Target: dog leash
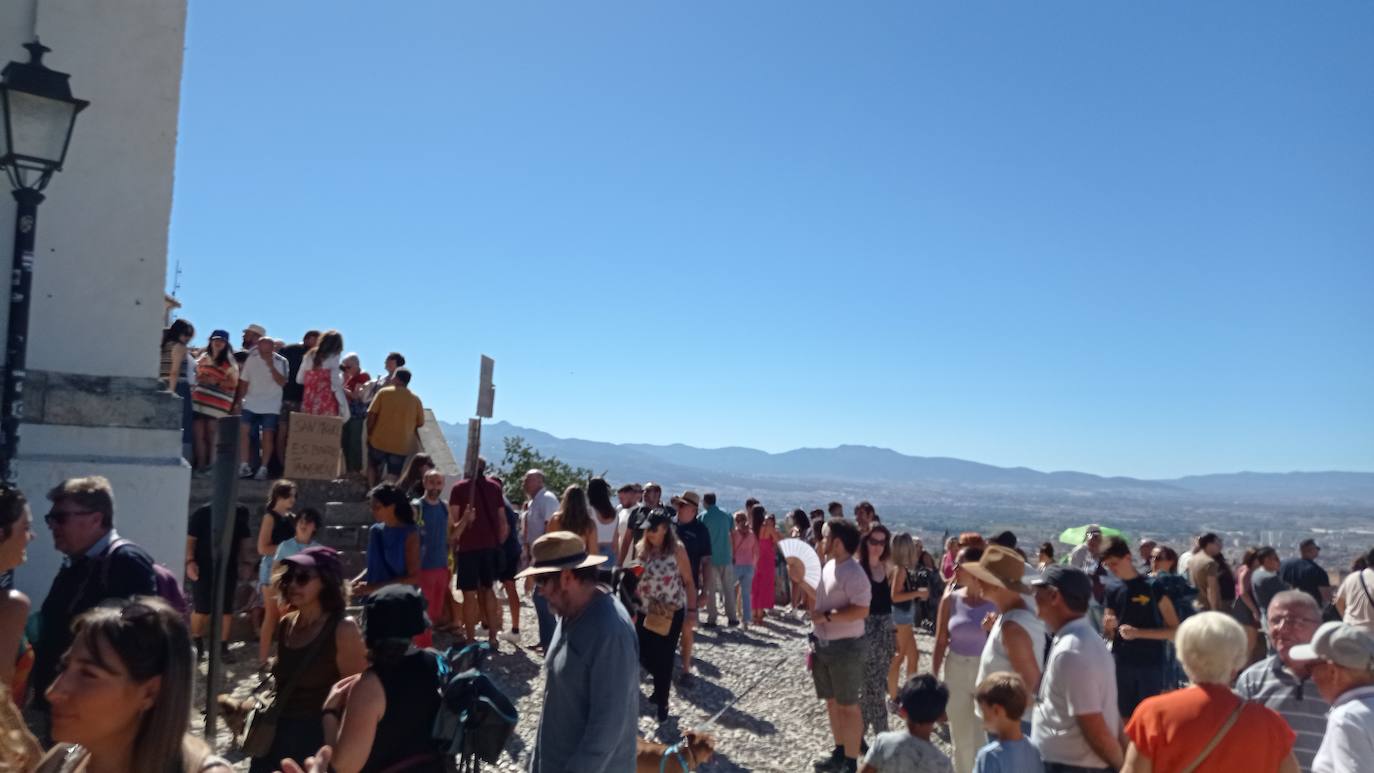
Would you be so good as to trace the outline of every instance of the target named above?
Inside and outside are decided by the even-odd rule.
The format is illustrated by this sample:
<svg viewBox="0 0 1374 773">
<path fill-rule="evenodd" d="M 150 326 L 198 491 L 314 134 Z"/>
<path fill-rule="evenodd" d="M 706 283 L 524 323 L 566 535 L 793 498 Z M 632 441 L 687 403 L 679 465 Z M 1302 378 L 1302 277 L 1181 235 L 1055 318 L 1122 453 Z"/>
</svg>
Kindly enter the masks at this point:
<svg viewBox="0 0 1374 773">
<path fill-rule="evenodd" d="M 765 669 L 753 683 L 730 701 L 699 727 L 705 727 L 715 723 L 721 716 L 755 688 L 780 665 L 795 656 L 795 652 L 783 655 L 772 667 Z"/>
</svg>

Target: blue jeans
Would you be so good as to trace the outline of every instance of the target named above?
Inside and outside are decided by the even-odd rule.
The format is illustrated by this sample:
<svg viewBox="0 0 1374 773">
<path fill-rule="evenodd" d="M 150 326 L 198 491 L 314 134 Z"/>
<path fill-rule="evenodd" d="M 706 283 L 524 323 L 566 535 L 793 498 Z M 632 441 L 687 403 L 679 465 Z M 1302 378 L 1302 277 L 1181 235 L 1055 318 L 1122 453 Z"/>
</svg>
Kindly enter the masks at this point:
<svg viewBox="0 0 1374 773">
<path fill-rule="evenodd" d="M 547 600 L 539 592 L 537 587 L 532 598 L 538 621 L 539 646 L 547 650 L 557 624 L 556 618 L 549 609 Z"/>
<path fill-rule="evenodd" d="M 747 622 L 752 620 L 751 614 L 752 606 L 751 596 L 752 580 L 755 573 L 755 566 L 735 564 L 734 571 L 736 578 L 739 583 L 742 606 L 741 619 Z"/>
</svg>

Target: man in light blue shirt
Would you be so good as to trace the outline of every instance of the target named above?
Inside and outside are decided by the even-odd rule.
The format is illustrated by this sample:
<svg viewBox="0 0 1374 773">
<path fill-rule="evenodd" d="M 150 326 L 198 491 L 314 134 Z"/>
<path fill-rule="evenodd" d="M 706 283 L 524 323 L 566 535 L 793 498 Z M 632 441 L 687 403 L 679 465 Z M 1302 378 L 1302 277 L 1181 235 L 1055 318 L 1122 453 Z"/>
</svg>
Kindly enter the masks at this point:
<svg viewBox="0 0 1374 773">
<path fill-rule="evenodd" d="M 732 627 L 738 625 L 735 600 L 735 575 L 733 565 L 732 539 L 733 517 L 718 507 L 716 494 L 709 492 L 703 495 L 704 509 L 700 516 L 710 535 L 711 548 L 710 561 L 705 579 L 708 599 L 708 615 L 705 627 L 717 626 L 717 595 L 723 596 L 728 625 Z"/>
<path fill-rule="evenodd" d="M 1325 736 L 1313 762 L 1313 773 L 1360 773 L 1374 769 L 1374 639 L 1361 629 L 1343 622 L 1327 622 L 1318 628 L 1310 643 L 1292 647 L 1289 657 L 1294 661 L 1312 663 L 1312 677 L 1322 695 L 1331 705 Z"/>
</svg>

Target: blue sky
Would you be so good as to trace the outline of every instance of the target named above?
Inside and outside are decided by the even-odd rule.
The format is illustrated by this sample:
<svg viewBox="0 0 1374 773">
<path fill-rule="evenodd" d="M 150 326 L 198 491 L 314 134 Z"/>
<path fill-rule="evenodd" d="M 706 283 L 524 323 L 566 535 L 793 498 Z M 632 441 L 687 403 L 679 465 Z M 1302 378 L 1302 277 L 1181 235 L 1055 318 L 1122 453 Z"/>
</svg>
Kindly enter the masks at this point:
<svg viewBox="0 0 1374 773">
<path fill-rule="evenodd" d="M 1374 2 L 773 2 L 365 2 L 238 0 L 190 3 L 170 258 L 180 265 L 184 314 L 202 331 L 257 322 L 294 341 L 307 327 L 337 327 L 373 371 L 391 348 L 407 354 L 418 391 L 444 420 L 464 421 L 472 411 L 480 352 L 496 358 L 497 416 L 563 437 L 781 449 L 854 443 L 1003 464 L 1156 477 L 1231 470 L 1374 469 Z"/>
</svg>

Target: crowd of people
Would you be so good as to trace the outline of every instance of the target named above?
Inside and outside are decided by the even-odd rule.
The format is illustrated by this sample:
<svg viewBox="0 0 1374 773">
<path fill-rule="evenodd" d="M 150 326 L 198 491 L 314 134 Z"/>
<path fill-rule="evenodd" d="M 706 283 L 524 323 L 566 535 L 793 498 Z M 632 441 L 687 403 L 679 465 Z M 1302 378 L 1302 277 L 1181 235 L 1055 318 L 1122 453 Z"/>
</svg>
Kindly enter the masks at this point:
<svg viewBox="0 0 1374 773">
<path fill-rule="evenodd" d="M 412 375 L 401 352 L 391 352 L 384 360 L 384 374 L 375 378 L 363 370 L 357 353 L 345 353 L 343 336 L 338 330 L 309 330 L 297 344 L 270 337 L 263 325 L 249 324 L 242 332 L 240 349 L 234 350 L 228 330 L 213 329 L 203 347 L 194 346 L 195 327 L 185 319 L 177 319 L 164 329 L 160 347 L 160 382 L 163 388 L 183 398 L 183 442 L 196 475 L 208 474 L 214 458 L 219 418 L 239 416 L 239 476 L 261 480 L 280 477 L 285 467 L 292 413 L 341 418 L 341 446 L 344 474 L 366 479 L 371 486 L 383 480 L 396 480 L 414 449 L 414 431 L 424 424 L 422 400 L 409 389 Z"/>
<path fill-rule="evenodd" d="M 755 499 L 728 513 L 713 493 L 682 492 L 666 501 L 658 484 L 612 486 L 600 477 L 551 493 L 539 469 L 524 472 L 520 506 L 507 499 L 503 482 L 484 473 L 458 482 L 444 502 L 445 478 L 427 459 L 368 492 L 374 518 L 365 571 L 348 578 L 335 551 L 316 542 L 320 513 L 296 506 L 296 487 L 285 479 L 272 485 L 255 545 L 245 507 L 236 512 L 234 549 L 247 558 L 256 548 L 265 607 L 258 653 L 275 682 L 273 733 L 251 743 L 252 771 L 288 770 L 310 758 L 337 771 L 440 771 L 444 760 L 429 732 L 440 709 L 432 631 L 447 628 L 459 641 L 526 644 L 518 629 L 521 595 L 535 608 L 546 677 L 531 771 L 633 771 L 642 673 L 656 720 L 671 717 L 673 685 L 694 681 L 695 628 L 725 625 L 747 639 L 768 613 L 810 622 L 806 663 L 817 698 L 825 703 L 832 749 L 815 770 L 1007 772 L 1298 770 L 1346 773 L 1374 768 L 1374 551 L 1334 589 L 1316 563 L 1319 547 L 1308 541 L 1286 562 L 1268 545 L 1250 550 L 1232 572 L 1217 535 L 1204 533 L 1183 555 L 1147 539 L 1135 544 L 1094 525 L 1061 561 L 1045 543 L 1031 560 L 1010 531 L 988 536 L 969 532 L 948 540 L 939 560 L 913 534 L 889 529 L 869 502 L 787 514 L 785 537 L 775 515 Z M 65 560 L 28 635 L 29 602 L 15 590 L 0 598 L 0 650 L 19 653 L 0 662 L 12 698 L 0 715 L 10 770 L 229 770 L 226 763 L 189 735 L 187 694 L 210 615 L 208 507 L 191 514 L 184 578 L 193 584 L 190 626 L 181 617 L 178 579 L 115 530 L 114 491 L 103 477 L 66 479 L 49 491 L 45 522 Z M 20 566 L 33 530 L 27 498 L 15 488 L 0 489 L 0 572 Z M 928 615 L 935 642 L 930 673 L 919 672 L 914 633 Z M 944 726 L 954 752 L 948 757 L 930 740 Z M 37 721 L 30 736 L 16 708 L 26 704 Z M 818 580 L 797 548 L 814 551 Z M 361 624 L 346 613 L 351 602 L 365 608 Z"/>
</svg>

